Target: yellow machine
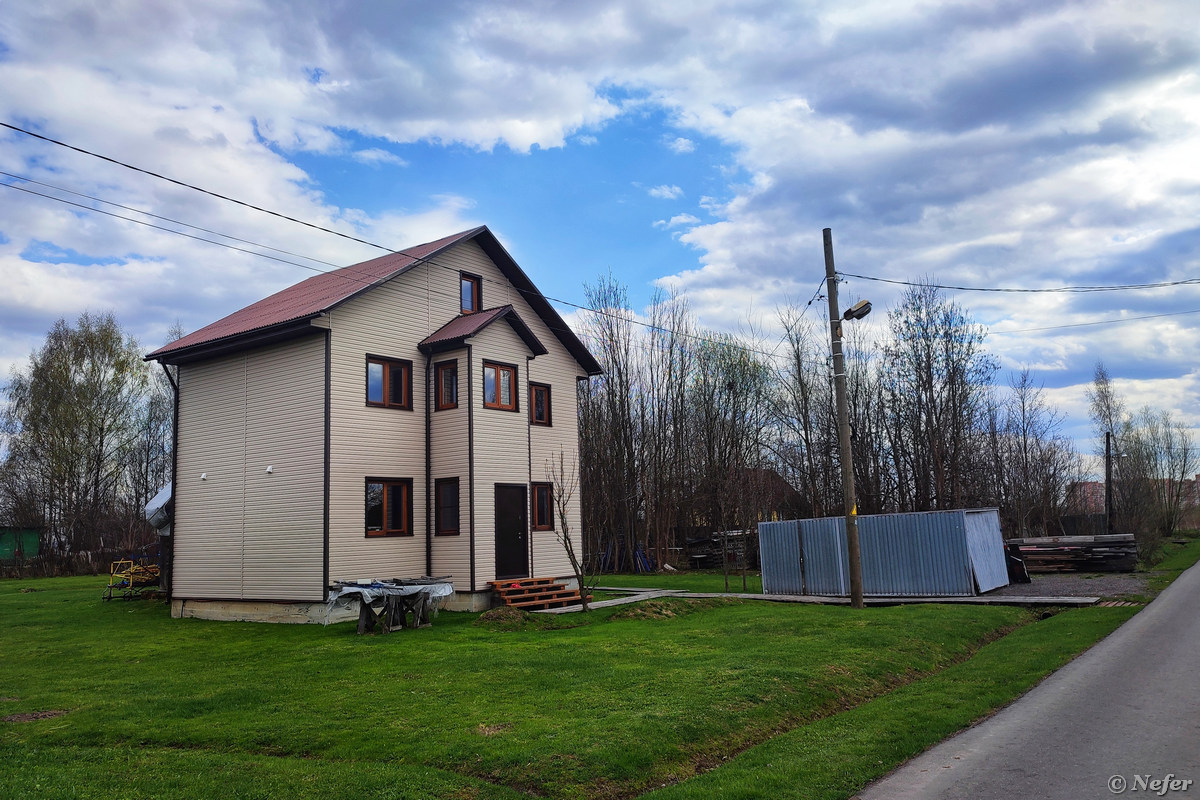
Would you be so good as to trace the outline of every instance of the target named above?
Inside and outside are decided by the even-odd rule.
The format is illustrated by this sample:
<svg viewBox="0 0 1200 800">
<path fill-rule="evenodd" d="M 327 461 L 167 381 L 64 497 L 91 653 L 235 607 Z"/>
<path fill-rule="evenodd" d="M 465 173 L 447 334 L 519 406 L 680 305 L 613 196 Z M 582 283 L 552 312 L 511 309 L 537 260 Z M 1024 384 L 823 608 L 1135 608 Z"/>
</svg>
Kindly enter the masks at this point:
<svg viewBox="0 0 1200 800">
<path fill-rule="evenodd" d="M 132 599 L 140 596 L 145 591 L 158 591 L 160 575 L 158 565 L 137 563 L 129 558 L 110 563 L 110 579 L 104 594 L 104 600 L 111 600 L 115 592 L 123 599 Z"/>
</svg>

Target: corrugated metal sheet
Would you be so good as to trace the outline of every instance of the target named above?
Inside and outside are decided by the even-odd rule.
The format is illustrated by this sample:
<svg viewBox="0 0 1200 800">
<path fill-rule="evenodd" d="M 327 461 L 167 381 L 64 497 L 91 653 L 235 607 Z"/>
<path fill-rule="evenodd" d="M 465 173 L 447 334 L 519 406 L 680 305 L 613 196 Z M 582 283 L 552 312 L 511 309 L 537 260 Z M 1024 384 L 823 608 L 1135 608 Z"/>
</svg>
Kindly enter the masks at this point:
<svg viewBox="0 0 1200 800">
<path fill-rule="evenodd" d="M 800 521 L 801 545 L 804 556 L 804 569 L 806 592 L 813 595 L 838 596 L 849 595 L 848 556 L 843 518 L 823 518 Z"/>
<path fill-rule="evenodd" d="M 762 569 L 763 591 L 767 594 L 803 594 L 804 588 L 799 522 L 795 521 L 761 522 L 758 527 L 760 555 Z"/>
<path fill-rule="evenodd" d="M 978 588 L 981 593 L 1009 584 L 1007 565 L 998 513 L 996 508 L 964 511 L 966 539 Z"/>
<path fill-rule="evenodd" d="M 969 596 L 1008 584 L 1007 571 L 996 509 L 981 509 L 864 516 L 858 518 L 864 594 L 868 596 Z M 850 593 L 844 517 L 798 520 L 805 592 L 814 595 L 844 596 Z M 767 562 L 776 554 L 764 548 L 762 553 L 765 589 L 768 573 L 778 572 L 780 568 Z"/>
</svg>

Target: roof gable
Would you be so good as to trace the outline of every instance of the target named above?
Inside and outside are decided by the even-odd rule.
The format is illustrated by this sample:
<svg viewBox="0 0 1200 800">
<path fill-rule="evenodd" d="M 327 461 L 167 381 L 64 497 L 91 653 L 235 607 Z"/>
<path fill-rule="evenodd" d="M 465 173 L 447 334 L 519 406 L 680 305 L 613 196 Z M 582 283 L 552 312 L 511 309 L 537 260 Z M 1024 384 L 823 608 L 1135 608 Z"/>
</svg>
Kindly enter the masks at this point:
<svg viewBox="0 0 1200 800">
<path fill-rule="evenodd" d="M 499 319 L 505 319 L 535 356 L 546 354 L 548 350 L 519 316 L 511 305 L 499 307 L 457 317 L 420 342 L 418 346 L 423 353 L 432 353 L 461 348 L 466 341 Z"/>
<path fill-rule="evenodd" d="M 511 257 L 487 227 L 482 226 L 398 252 L 312 277 L 254 303 L 148 354 L 145 359 L 171 363 L 202 359 L 256 345 L 271 340 L 312 331 L 308 323 L 314 318 L 395 277 L 457 244 L 475 240 L 589 376 L 603 371 L 595 359 Z M 544 347 L 513 312 L 513 316 L 544 352 Z"/>
</svg>

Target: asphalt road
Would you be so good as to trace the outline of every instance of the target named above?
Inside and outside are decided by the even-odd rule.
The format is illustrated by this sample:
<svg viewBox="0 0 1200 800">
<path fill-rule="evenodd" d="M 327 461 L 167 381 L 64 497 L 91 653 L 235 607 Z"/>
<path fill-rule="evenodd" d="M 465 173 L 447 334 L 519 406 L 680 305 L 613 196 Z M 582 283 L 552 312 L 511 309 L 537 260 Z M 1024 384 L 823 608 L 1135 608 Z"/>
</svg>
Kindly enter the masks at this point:
<svg viewBox="0 0 1200 800">
<path fill-rule="evenodd" d="M 923 800 L 959 798 L 974 800 L 1128 798 L 1159 797 L 1200 799 L 1200 567 L 1190 568 L 1153 602 L 1115 632 L 995 716 L 925 752 L 858 794 L 861 800 Z"/>
</svg>

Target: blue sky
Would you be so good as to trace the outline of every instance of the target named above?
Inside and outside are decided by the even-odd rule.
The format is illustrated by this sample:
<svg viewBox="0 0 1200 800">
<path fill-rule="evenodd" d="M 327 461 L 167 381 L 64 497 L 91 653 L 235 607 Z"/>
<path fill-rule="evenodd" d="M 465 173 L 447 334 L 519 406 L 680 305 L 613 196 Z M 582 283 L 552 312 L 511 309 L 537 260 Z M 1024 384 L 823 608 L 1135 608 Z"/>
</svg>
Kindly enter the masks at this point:
<svg viewBox="0 0 1200 800">
<path fill-rule="evenodd" d="M 216 0 L 201 4 L 59 1 L 49 5 L 5 3 L 0 30 L 0 120 L 258 205 L 399 249 L 487 223 L 546 294 L 582 304 L 585 285 L 611 270 L 641 309 L 657 286 L 683 292 L 703 325 L 720 330 L 757 329 L 768 344 L 778 339 L 777 305 L 808 300 L 822 275 L 821 228 L 833 227 L 839 269 L 861 275 L 982 287 L 1041 287 L 1172 281 L 1200 277 L 1200 14 L 1193 3 L 1068 0 L 990 2 L 647 2 L 640 0 L 359 3 Z M 174 321 L 189 331 L 311 274 L 297 267 L 215 247 L 0 187 L 0 371 L 22 363 L 57 318 L 110 309 L 147 348 L 158 346 Z M 989 346 L 1006 370 L 1030 368 L 1083 446 L 1089 447 L 1085 389 L 1100 358 L 1133 408 L 1151 402 L 1200 427 L 1199 315 L 1200 286 L 1152 291 L 1031 295 L 952 293 L 990 331 Z M 0 170 L 341 265 L 372 257 L 378 250 L 303 228 L 6 130 L 0 133 Z M 849 279 L 844 298 L 869 297 L 881 313 L 900 296 L 895 285 Z M 1162 313 L 1177 314 L 1128 324 L 1029 330 Z M 866 323 L 868 336 L 880 334 L 887 315 L 876 312 Z M 1 182 L 64 196 L 11 177 Z"/>
</svg>

